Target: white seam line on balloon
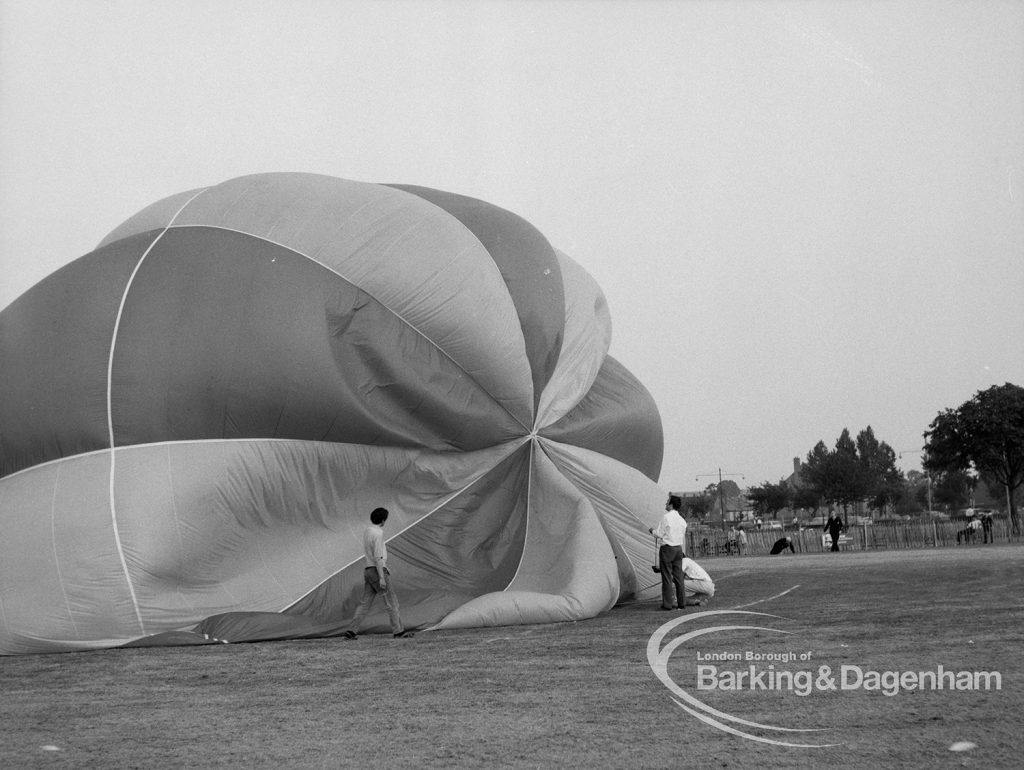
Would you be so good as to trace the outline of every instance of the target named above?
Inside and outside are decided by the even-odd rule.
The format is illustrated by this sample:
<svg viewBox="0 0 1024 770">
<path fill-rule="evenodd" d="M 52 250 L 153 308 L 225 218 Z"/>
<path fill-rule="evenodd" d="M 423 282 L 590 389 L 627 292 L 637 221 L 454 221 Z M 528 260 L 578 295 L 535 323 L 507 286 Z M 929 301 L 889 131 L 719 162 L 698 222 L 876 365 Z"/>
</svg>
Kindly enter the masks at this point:
<svg viewBox="0 0 1024 770">
<path fill-rule="evenodd" d="M 190 439 L 161 442 L 153 442 L 143 443 L 111 449 L 94 450 L 65 458 L 58 458 L 16 472 L 4 478 L 11 478 L 17 475 L 36 471 L 48 465 L 70 462 L 93 455 L 110 454 L 114 451 L 125 452 L 152 447 L 197 444 L 219 444 L 272 442 L 281 443 L 319 443 L 301 440 L 278 438 L 221 438 L 217 439 Z M 523 436 L 509 443 L 511 448 L 501 456 L 499 462 L 484 469 L 469 482 L 448 496 L 432 510 L 388 539 L 389 541 L 425 520 L 445 506 L 449 502 L 467 491 L 526 442 L 530 440 L 530 436 Z M 283 607 L 281 611 L 288 609 L 316 590 L 324 583 L 359 561 L 358 558 L 343 566 L 322 580 L 315 586 Z M 226 586 L 222 586 L 227 593 L 232 595 Z"/>
<path fill-rule="evenodd" d="M 118 555 L 138 623 L 142 633 L 146 633 L 136 591 L 132 582 L 120 536 L 115 499 L 116 452 L 112 412 L 112 374 L 115 350 L 121 321 L 128 294 L 139 270 L 152 250 L 170 228 L 174 221 L 191 202 L 209 188 L 205 188 L 198 191 L 184 203 L 152 241 L 139 259 L 125 285 L 116 315 L 110 346 L 107 369 L 107 390 L 106 397 L 109 450 L 109 495 L 112 529 Z"/>
<path fill-rule="evenodd" d="M 550 445 L 571 447 L 572 450 L 594 451 L 580 447 L 576 447 L 539 436 L 539 442 L 545 454 L 558 469 L 562 467 L 557 460 L 557 452 L 554 457 L 549 450 Z M 635 519 L 642 525 L 647 523 L 637 515 L 629 504 L 613 494 L 606 487 L 602 487 L 603 491 L 623 509 L 627 514 Z M 634 574 L 637 579 L 639 584 L 640 576 L 637 572 L 636 566 L 631 560 L 630 564 L 634 569 Z M 579 486 L 569 478 L 570 482 L 579 490 Z M 600 518 L 601 514 L 595 508 L 595 512 Z M 581 489 L 581 494 L 587 495 Z"/>
<path fill-rule="evenodd" d="M 528 438 L 530 446 L 529 449 L 528 468 L 526 501 L 525 528 L 522 548 L 516 570 L 512 577 L 502 590 L 502 592 L 508 591 L 510 587 L 514 584 L 521 570 L 527 554 L 527 544 L 529 540 L 530 530 L 530 517 L 532 506 L 533 472 L 535 461 L 535 453 L 537 442 Z"/>
<path fill-rule="evenodd" d="M 460 218 L 444 207 L 413 191 L 402 189 L 401 186 L 385 183 L 382 186 L 398 192 L 403 195 L 407 195 L 415 198 L 422 204 L 450 219 L 467 232 L 469 236 L 490 258 L 496 269 L 501 273 L 496 261 L 490 251 L 484 244 L 473 230 Z M 533 391 L 533 378 L 531 375 L 530 379 L 531 392 L 529 400 L 529 404 L 532 414 L 532 427 L 523 423 L 514 415 L 500 402 L 494 399 L 506 412 L 516 422 L 526 431 L 535 430 L 537 425 L 537 414 L 541 396 Z M 522 328 L 522 321 L 519 317 L 517 308 L 514 299 L 509 291 L 509 298 L 512 302 L 516 317 L 519 322 L 519 327 L 520 331 L 523 335 L 524 349 L 523 351 L 526 355 L 525 334 Z M 416 224 L 407 228 L 406 232 L 410 232 L 419 224 L 427 219 L 424 215 Z M 444 354 L 447 355 L 437 344 L 425 337 L 433 345 Z M 491 395 L 488 391 L 481 386 L 481 390 Z M 467 372 L 467 374 L 475 382 L 477 381 Z M 533 374 L 531 363 L 531 374 Z M 504 284 L 504 276 L 502 280 Z"/>
<path fill-rule="evenodd" d="M 243 444 L 252 443 L 256 444 L 268 442 L 286 444 L 316 444 L 321 442 L 308 440 L 277 438 L 246 438 L 189 439 L 161 442 L 151 442 L 135 444 L 115 448 L 114 451 L 121 453 L 148 448 L 163 447 L 179 446 L 201 444 L 211 445 L 218 444 Z M 76 461 L 90 456 L 109 455 L 112 450 L 108 447 L 63 458 L 58 458 L 9 474 L 5 479 L 39 470 L 50 465 L 58 465 Z M 474 484 L 495 466 L 486 469 L 463 488 L 441 503 L 442 506 Z M 226 585 L 220 585 L 221 589 L 229 596 L 234 604 L 239 603 Z M 417 521 L 417 524 L 438 509 L 435 509 Z M 505 459 L 513 452 L 514 448 L 501 457 Z M 519 445 L 524 442 L 526 438 L 518 440 Z M 342 446 L 346 444 L 333 443 L 337 446 Z"/>
<path fill-rule="evenodd" d="M 448 495 L 432 509 L 416 520 L 386 539 L 386 543 L 392 541 L 410 529 L 416 527 L 435 513 L 441 510 L 451 501 L 464 493 L 486 476 L 492 469 L 512 455 L 520 447 L 530 439 L 523 437 L 514 442 L 508 442 L 512 445 L 508 452 L 503 453 L 499 462 L 485 469 L 460 488 Z M 285 611 L 315 592 L 324 584 L 363 559 L 364 557 L 360 556 L 345 564 L 326 577 L 322 579 L 313 587 L 283 607 L 278 612 Z"/>
<path fill-rule="evenodd" d="M 598 364 L 594 370 L 587 389 L 576 401 L 568 406 L 559 406 L 560 389 L 553 389 L 558 382 L 567 378 L 567 373 L 578 368 L 567 359 L 563 359 L 562 353 L 566 348 L 569 330 L 574 328 L 569 319 L 581 312 L 576 309 L 582 306 L 593 306 L 595 299 L 599 296 L 607 302 L 596 283 L 591 280 L 595 293 L 588 295 L 589 302 L 570 303 L 570 297 L 575 295 L 565 291 L 565 316 L 563 320 L 563 338 L 557 365 L 539 398 L 534 423 L 534 432 L 550 426 L 563 418 L 579 405 L 593 386 L 599 374 L 602 364 Z M 576 263 L 566 254 L 552 245 L 563 279 L 567 273 L 567 263 Z M 610 346 L 610 333 L 601 346 L 603 350 L 602 362 L 608 354 Z M 591 322 L 583 325 L 592 329 Z"/>
<path fill-rule="evenodd" d="M 363 445 L 340 442 L 322 442 L 314 440 L 266 437 L 252 437 L 230 438 L 225 437 L 212 439 L 187 439 L 139 443 L 115 448 L 122 453 L 145 448 L 178 446 L 197 444 L 230 444 L 253 443 L 311 444 L 329 443 L 333 446 L 363 446 Z M 497 463 L 486 468 L 465 485 L 443 501 L 438 507 L 442 507 L 454 497 L 464 492 L 512 454 L 517 449 L 529 440 L 531 436 L 522 436 L 505 443 L 511 448 L 501 455 Z M 94 455 L 107 455 L 112 450 L 104 448 L 62 458 L 57 458 L 16 472 L 4 477 L 6 479 L 36 471 L 51 465 L 71 462 Z M 440 508 L 435 508 L 419 519 L 413 524 L 406 527 L 403 532 L 436 512 Z"/>
<path fill-rule="evenodd" d="M 569 447 L 574 451 L 594 452 L 596 454 L 601 454 L 588 449 L 547 438 L 542 435 L 538 435 L 539 440 L 543 446 L 552 445 Z M 643 519 L 638 516 L 628 504 L 615 497 L 616 502 L 619 502 L 629 515 L 642 524 L 646 523 Z M 557 466 L 558 464 L 552 455 L 546 451 L 546 453 Z M 627 465 L 628 468 L 636 469 Z M 636 471 L 642 475 L 642 472 Z M 658 483 L 651 481 L 656 485 Z M 607 458 L 613 460 L 615 458 Z M 619 463 L 624 465 L 626 463 Z"/>
<path fill-rule="evenodd" d="M 584 499 L 591 500 L 588 494 L 568 475 L 564 471 L 564 464 L 559 463 L 549 450 L 550 445 L 560 443 L 539 436 L 535 444 L 552 465 Z M 598 524 L 604 529 L 607 535 L 605 520 L 596 506 L 591 503 L 591 507 L 598 520 Z M 617 497 L 609 493 L 609 497 L 632 515 L 632 511 Z M 621 589 L 621 582 L 616 571 L 616 597 Z M 630 566 L 634 568 L 634 575 L 639 582 L 639 576 L 636 572 L 636 568 L 632 560 L 629 560 Z M 613 599 L 608 609 L 615 605 L 617 600 Z M 629 553 L 623 548 L 623 553 L 628 559 Z M 607 487 L 602 490 L 608 492 Z"/>
<path fill-rule="evenodd" d="M 171 491 L 169 495 L 172 516 L 174 521 L 181 562 L 178 567 L 184 573 L 184 563 L 186 548 L 182 532 L 181 521 L 179 515 L 178 508 L 173 491 L 175 488 L 171 458 L 171 447 L 168 443 L 165 447 L 165 466 L 167 474 L 167 488 Z M 184 605 L 188 607 L 195 614 L 196 609 L 183 590 L 179 581 L 174 589 Z"/>
<path fill-rule="evenodd" d="M 57 466 L 55 478 L 54 476 L 53 493 L 51 499 L 51 541 L 57 580 L 60 586 L 67 612 L 76 638 L 80 637 L 80 634 L 66 589 L 60 564 L 60 560 L 57 548 L 56 525 L 56 499 L 59 486 L 60 466 Z"/>
<path fill-rule="evenodd" d="M 264 442 L 293 443 L 307 443 L 311 444 L 328 443 L 334 446 L 364 446 L 345 442 L 323 442 L 313 439 L 298 439 L 271 437 L 244 437 L 236 438 L 223 437 L 210 439 L 181 439 L 175 440 L 146 442 L 122 446 L 115 448 L 121 453 L 143 448 L 180 445 L 201 444 Z M 40 470 L 50 465 L 73 462 L 83 458 L 99 455 L 107 455 L 111 452 L 111 448 L 103 448 L 77 454 L 66 457 L 56 458 L 15 472 L 3 477 L 5 480 Z M 507 443 L 524 443 L 530 436 L 521 436 Z"/>
<path fill-rule="evenodd" d="M 200 223 L 186 223 L 177 225 L 168 225 L 166 229 L 206 228 L 241 234 L 281 248 L 306 259 L 334 274 L 371 298 L 406 326 L 425 340 L 436 350 L 471 380 L 499 406 L 519 425 L 527 432 L 531 429 L 509 411 L 504 404 L 496 399 L 478 382 L 476 378 L 451 357 L 437 342 L 411 323 L 395 310 L 372 293 L 330 266 L 310 255 L 260 234 L 225 226 Z M 532 406 L 532 393 L 530 401 Z"/>
</svg>

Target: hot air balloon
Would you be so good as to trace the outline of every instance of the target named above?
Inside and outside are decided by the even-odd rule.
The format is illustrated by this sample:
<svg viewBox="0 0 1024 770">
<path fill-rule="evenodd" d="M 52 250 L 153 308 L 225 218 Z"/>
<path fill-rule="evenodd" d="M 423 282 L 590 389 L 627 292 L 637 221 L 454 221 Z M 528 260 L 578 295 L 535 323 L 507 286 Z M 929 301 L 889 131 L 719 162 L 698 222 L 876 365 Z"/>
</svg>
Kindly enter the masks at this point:
<svg viewBox="0 0 1024 770">
<path fill-rule="evenodd" d="M 128 219 L 91 251 L 42 280 L 0 314 L 0 653 L 52 652 L 132 645 L 337 636 L 351 617 L 362 588 L 362 531 L 372 508 L 387 506 L 390 563 L 405 623 L 425 630 L 586 619 L 634 597 L 650 580 L 650 526 L 657 521 L 666 495 L 657 485 L 664 443 L 658 409 L 642 384 L 608 353 L 612 323 L 595 280 L 523 218 L 480 200 L 427 188 L 357 182 L 313 174 L 275 173 L 246 176 L 165 198 Z M 388 630 L 383 607 L 363 625 L 363 631 Z"/>
</svg>

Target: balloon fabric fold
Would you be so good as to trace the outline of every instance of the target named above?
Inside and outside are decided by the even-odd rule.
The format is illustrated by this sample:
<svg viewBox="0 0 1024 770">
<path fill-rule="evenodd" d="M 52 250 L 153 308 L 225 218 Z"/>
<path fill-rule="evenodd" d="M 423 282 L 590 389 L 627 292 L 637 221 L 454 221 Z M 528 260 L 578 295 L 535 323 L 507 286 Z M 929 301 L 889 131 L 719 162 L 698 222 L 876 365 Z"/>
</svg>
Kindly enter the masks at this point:
<svg viewBox="0 0 1024 770">
<path fill-rule="evenodd" d="M 430 630 L 588 619 L 637 595 L 649 584 L 650 527 L 659 517 L 666 495 L 658 486 L 663 444 L 660 416 L 646 388 L 608 353 L 612 326 L 603 294 L 590 276 L 524 219 L 483 201 L 423 187 L 361 183 L 313 174 L 281 173 L 241 177 L 160 200 L 127 220 L 90 252 L 51 274 L 0 313 L 0 655 L 113 647 L 321 637 L 343 633 L 362 591 L 362 535 L 372 509 L 386 506 L 389 561 L 406 626 Z M 387 631 L 387 615 L 377 606 L 362 630 Z"/>
</svg>

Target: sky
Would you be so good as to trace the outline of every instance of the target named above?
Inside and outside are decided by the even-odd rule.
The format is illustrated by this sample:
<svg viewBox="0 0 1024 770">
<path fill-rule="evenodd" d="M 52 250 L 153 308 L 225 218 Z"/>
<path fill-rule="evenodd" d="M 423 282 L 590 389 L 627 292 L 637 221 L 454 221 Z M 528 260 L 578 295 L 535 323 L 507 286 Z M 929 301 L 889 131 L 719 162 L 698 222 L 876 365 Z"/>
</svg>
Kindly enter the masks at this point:
<svg viewBox="0 0 1024 770">
<path fill-rule="evenodd" d="M 919 469 L 923 434 L 936 415 L 990 386 L 1024 379 L 1024 2 L 933 1 L 672 2 L 661 0 L 335 2 L 331 0 L 179 0 L 172 2 L 0 0 L 0 309 L 60 266 L 92 250 L 107 233 L 144 206 L 169 195 L 252 173 L 299 170 L 361 181 L 423 185 L 485 200 L 524 217 L 593 276 L 607 296 L 614 328 L 610 352 L 642 381 L 657 402 L 666 435 L 661 485 L 674 491 L 697 490 L 723 476 L 745 486 L 780 480 L 819 440 L 831 447 L 845 427 L 854 435 L 867 426 L 899 453 L 903 470 Z"/>
</svg>

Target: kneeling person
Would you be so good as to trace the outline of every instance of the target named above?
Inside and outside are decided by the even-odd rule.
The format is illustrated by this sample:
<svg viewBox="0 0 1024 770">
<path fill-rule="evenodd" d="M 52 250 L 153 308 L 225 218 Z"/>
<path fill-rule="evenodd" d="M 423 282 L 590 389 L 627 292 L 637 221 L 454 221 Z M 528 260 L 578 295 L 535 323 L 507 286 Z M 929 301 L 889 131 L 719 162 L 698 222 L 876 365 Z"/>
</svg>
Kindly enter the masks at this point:
<svg viewBox="0 0 1024 770">
<path fill-rule="evenodd" d="M 787 550 L 795 554 L 795 550 L 791 538 L 787 536 L 779 539 L 775 542 L 770 551 L 770 555 L 778 555 Z"/>
<path fill-rule="evenodd" d="M 715 593 L 715 585 L 707 572 L 691 558 L 685 557 L 682 563 L 682 568 L 685 579 L 685 606 L 703 606 Z"/>
</svg>

